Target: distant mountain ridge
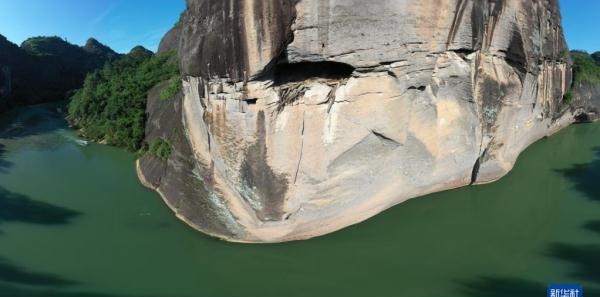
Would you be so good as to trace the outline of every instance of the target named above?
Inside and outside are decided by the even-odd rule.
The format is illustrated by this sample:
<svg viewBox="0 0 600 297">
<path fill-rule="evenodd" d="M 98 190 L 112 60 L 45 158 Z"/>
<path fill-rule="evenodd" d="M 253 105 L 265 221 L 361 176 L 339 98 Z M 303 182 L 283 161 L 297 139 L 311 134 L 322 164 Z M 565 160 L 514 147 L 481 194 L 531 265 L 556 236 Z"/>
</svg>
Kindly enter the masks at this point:
<svg viewBox="0 0 600 297">
<path fill-rule="evenodd" d="M 67 98 L 70 91 L 81 87 L 86 74 L 103 66 L 106 62 L 114 60 L 122 56 L 91 37 L 84 46 L 78 46 L 70 43 L 57 36 L 45 37 L 33 37 L 26 40 L 19 46 L 9 41 L 4 36 L 0 35 L 0 112 L 4 111 L 11 107 L 16 106 L 62 100 Z"/>
</svg>

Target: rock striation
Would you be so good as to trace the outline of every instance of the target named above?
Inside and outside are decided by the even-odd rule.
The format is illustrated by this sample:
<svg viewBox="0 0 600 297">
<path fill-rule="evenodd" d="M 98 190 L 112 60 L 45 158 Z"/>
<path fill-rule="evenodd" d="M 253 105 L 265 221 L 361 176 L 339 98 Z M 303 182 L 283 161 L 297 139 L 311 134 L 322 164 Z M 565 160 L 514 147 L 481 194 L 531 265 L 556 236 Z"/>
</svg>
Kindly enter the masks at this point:
<svg viewBox="0 0 600 297">
<path fill-rule="evenodd" d="M 570 59 L 564 39 L 557 0 L 506 1 L 498 0 L 402 0 L 380 1 L 339 0 L 249 0 L 243 1 L 189 0 L 178 30 L 173 30 L 165 40 L 165 47 L 173 47 L 177 38 L 182 73 L 182 94 L 168 103 L 149 98 L 147 138 L 166 137 L 173 144 L 173 154 L 166 163 L 146 156 L 138 162 L 138 173 L 145 184 L 159 191 L 178 217 L 200 231 L 229 241 L 263 243 L 305 239 L 326 234 L 359 222 L 408 199 L 442 190 L 495 181 L 511 170 L 519 154 L 532 143 L 572 123 L 574 114 L 561 103 L 571 83 Z"/>
</svg>

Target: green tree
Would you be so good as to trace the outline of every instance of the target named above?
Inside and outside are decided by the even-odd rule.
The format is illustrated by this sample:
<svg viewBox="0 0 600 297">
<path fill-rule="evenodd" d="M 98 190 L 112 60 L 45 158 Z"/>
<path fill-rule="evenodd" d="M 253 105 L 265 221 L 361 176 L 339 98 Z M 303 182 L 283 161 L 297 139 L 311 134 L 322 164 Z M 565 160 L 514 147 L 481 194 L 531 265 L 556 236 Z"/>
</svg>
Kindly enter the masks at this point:
<svg viewBox="0 0 600 297">
<path fill-rule="evenodd" d="M 144 130 L 146 118 L 145 111 L 147 93 L 155 85 L 179 75 L 177 65 L 172 62 L 173 52 L 155 56 L 144 48 L 136 47 L 128 54 L 119 59 L 88 75 L 85 80 L 83 88 L 77 91 L 69 103 L 69 119 L 71 123 L 80 128 L 83 136 L 93 141 L 105 141 L 107 144 L 125 148 L 131 151 L 136 151 L 140 149 L 144 138 Z"/>
</svg>

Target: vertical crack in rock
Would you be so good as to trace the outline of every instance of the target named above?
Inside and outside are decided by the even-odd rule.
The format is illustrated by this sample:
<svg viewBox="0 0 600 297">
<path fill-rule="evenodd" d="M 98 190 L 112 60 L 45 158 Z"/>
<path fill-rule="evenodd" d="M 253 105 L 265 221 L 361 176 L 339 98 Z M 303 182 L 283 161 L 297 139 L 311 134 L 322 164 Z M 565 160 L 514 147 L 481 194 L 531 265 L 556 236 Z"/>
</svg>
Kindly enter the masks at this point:
<svg viewBox="0 0 600 297">
<path fill-rule="evenodd" d="M 476 160 L 472 170 L 471 176 L 471 180 L 469 185 L 474 185 L 477 181 L 478 176 L 481 165 L 486 159 L 489 150 L 492 146 L 492 145 L 494 138 L 492 138 L 484 150 L 483 147 L 483 137 L 482 138 L 480 145 L 479 156 Z M 483 152 L 481 150 L 483 149 Z"/>
<path fill-rule="evenodd" d="M 490 0 L 488 3 L 489 7 L 488 18 L 488 22 L 486 26 L 486 32 L 487 30 L 484 46 L 485 51 L 489 51 L 496 29 L 499 20 L 503 12 L 505 3 L 503 2 L 506 0 Z"/>
<path fill-rule="evenodd" d="M 471 175 L 471 180 L 469 185 L 474 185 L 476 182 L 480 167 L 481 157 L 478 157 L 475 162 Z"/>
<path fill-rule="evenodd" d="M 304 111 L 302 119 L 301 136 L 301 143 L 300 154 L 298 162 L 296 168 L 294 179 L 294 184 L 296 184 L 298 175 L 300 168 L 303 156 L 304 144 L 305 121 L 305 113 Z"/>
<path fill-rule="evenodd" d="M 462 21 L 467 4 L 468 1 L 462 0 L 457 0 L 456 10 L 454 14 L 454 18 L 451 26 L 450 29 L 446 43 L 446 49 L 449 49 L 451 44 L 453 43 L 458 29 Z"/>
</svg>

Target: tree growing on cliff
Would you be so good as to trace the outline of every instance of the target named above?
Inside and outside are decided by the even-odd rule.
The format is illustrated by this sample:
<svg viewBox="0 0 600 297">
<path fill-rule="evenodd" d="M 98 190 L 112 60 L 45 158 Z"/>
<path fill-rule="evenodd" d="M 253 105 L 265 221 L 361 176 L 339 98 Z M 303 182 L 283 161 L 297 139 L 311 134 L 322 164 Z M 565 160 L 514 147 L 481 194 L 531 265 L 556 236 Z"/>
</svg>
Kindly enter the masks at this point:
<svg viewBox="0 0 600 297">
<path fill-rule="evenodd" d="M 69 120 L 72 124 L 80 129 L 82 135 L 91 140 L 104 142 L 110 145 L 126 148 L 131 151 L 136 151 L 140 149 L 144 136 L 144 129 L 146 118 L 145 110 L 147 93 L 154 85 L 178 75 L 178 66 L 172 62 L 172 53 L 156 55 L 142 47 L 136 47 L 131 52 L 115 62 L 106 64 L 104 68 L 88 75 L 85 80 L 83 88 L 77 91 L 69 103 Z"/>
<path fill-rule="evenodd" d="M 574 84 L 575 83 L 587 82 L 596 85 L 600 84 L 600 60 L 590 55 L 586 52 L 582 51 L 572 51 Z M 596 52 L 595 55 L 599 55 Z"/>
</svg>

